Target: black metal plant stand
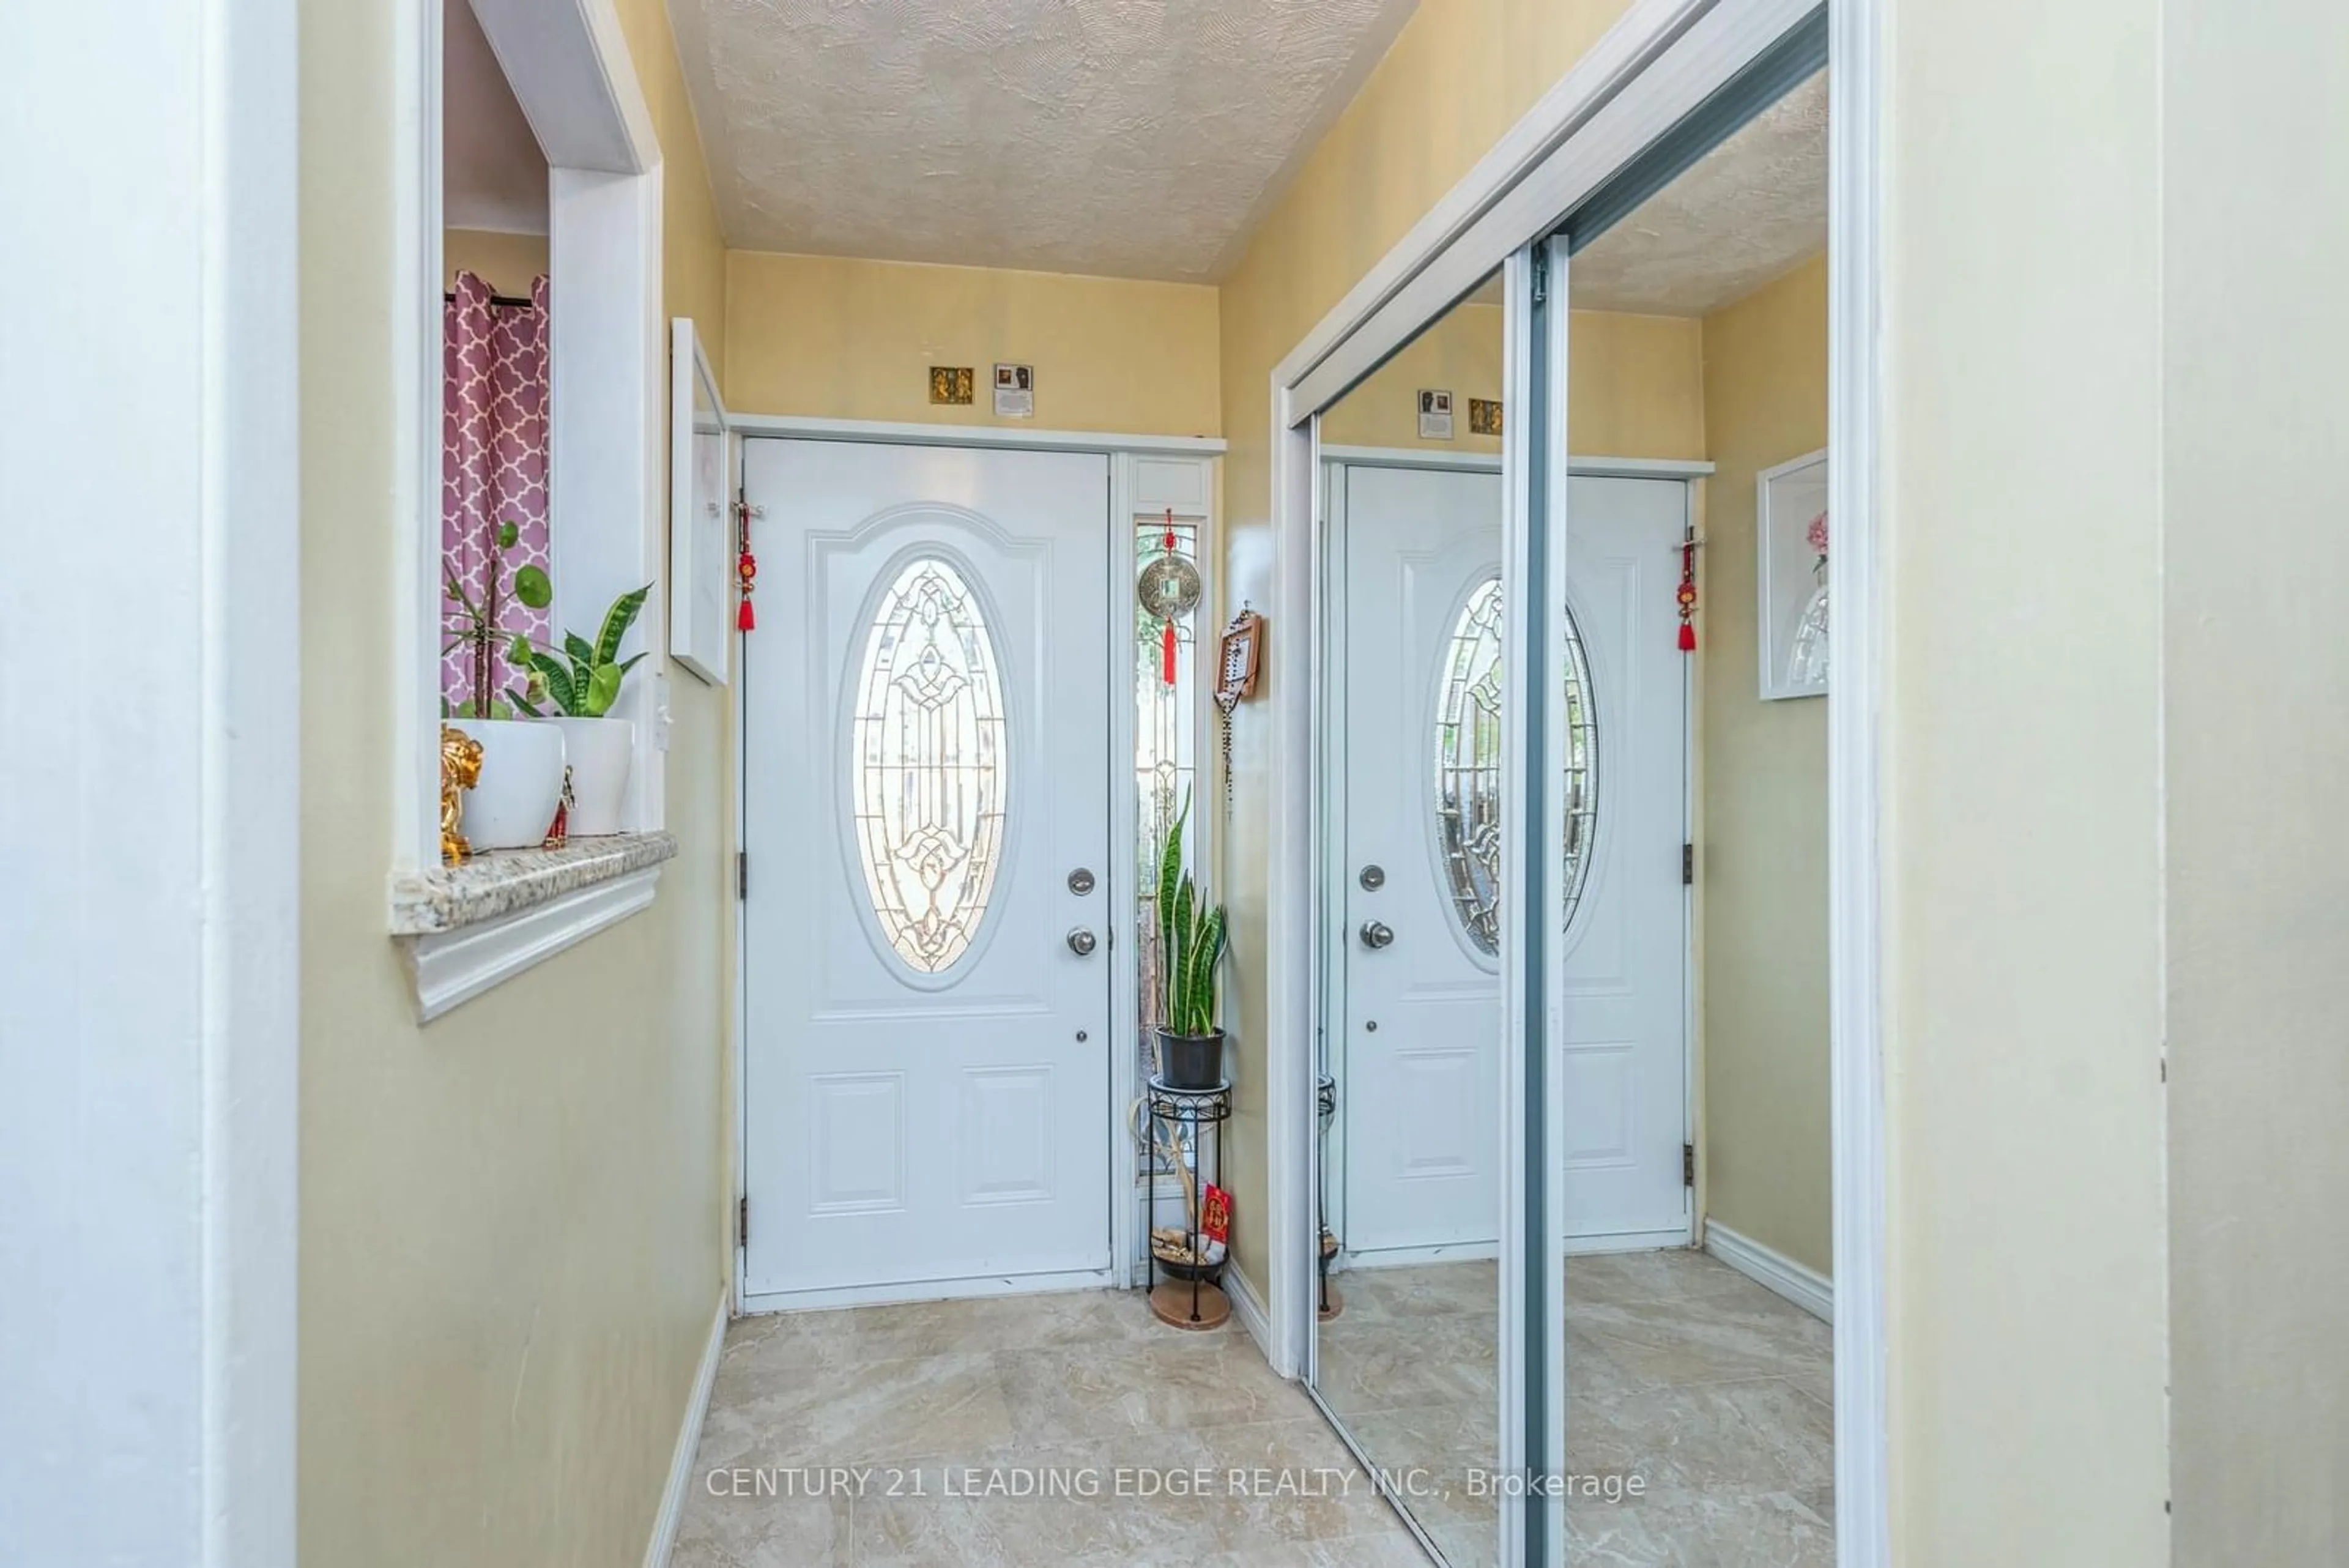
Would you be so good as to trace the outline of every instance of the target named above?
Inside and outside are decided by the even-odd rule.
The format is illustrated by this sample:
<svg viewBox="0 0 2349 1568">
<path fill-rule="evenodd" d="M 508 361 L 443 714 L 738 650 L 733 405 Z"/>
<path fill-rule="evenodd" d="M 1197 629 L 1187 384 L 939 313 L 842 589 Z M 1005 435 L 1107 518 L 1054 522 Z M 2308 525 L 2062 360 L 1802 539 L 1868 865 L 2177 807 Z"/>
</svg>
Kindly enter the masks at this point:
<svg viewBox="0 0 2349 1568">
<path fill-rule="evenodd" d="M 1187 1262 L 1161 1255 L 1157 1216 L 1161 1195 L 1154 1174 L 1148 1193 L 1148 1295 L 1154 1314 L 1176 1327 L 1198 1330 L 1218 1327 L 1228 1319 L 1231 1307 L 1219 1284 L 1229 1248 L 1221 1261 L 1208 1262 L 1207 1239 L 1201 1228 L 1204 1190 L 1190 1190 L 1180 1231 L 1185 1244 Z M 1154 1075 L 1146 1082 L 1145 1101 L 1154 1145 L 1158 1125 L 1164 1122 L 1177 1129 L 1174 1158 L 1183 1160 L 1181 1131 L 1188 1130 L 1194 1178 L 1208 1179 L 1206 1171 L 1197 1168 L 1204 1144 L 1199 1133 L 1204 1127 L 1216 1127 L 1212 1181 L 1221 1187 L 1221 1126 L 1232 1114 L 1231 1085 L 1227 1080 L 1210 1089 L 1174 1089 Z"/>
<path fill-rule="evenodd" d="M 1318 1212 L 1317 1266 L 1319 1288 L 1318 1317 L 1324 1322 L 1334 1318 L 1342 1311 L 1342 1302 L 1330 1281 L 1330 1267 L 1340 1249 L 1338 1238 L 1331 1232 L 1327 1220 L 1327 1142 L 1336 1108 L 1336 1085 L 1333 1077 L 1326 1073 L 1319 1075 L 1317 1082 L 1318 1137 L 1317 1150 L 1319 1176 L 1316 1188 Z"/>
</svg>

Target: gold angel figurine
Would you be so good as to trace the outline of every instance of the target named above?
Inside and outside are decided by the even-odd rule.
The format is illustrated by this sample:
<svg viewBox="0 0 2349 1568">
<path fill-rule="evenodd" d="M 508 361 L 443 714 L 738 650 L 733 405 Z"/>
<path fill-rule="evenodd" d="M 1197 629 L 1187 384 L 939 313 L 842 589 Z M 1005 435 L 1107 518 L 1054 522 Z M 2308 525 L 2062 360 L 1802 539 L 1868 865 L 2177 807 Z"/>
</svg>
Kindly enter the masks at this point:
<svg viewBox="0 0 2349 1568">
<path fill-rule="evenodd" d="M 440 845 L 445 864 L 460 864 L 471 857 L 471 846 L 460 827 L 463 807 L 463 792 L 479 784 L 483 758 L 481 743 L 460 730 L 444 724 L 441 729 Z"/>
</svg>

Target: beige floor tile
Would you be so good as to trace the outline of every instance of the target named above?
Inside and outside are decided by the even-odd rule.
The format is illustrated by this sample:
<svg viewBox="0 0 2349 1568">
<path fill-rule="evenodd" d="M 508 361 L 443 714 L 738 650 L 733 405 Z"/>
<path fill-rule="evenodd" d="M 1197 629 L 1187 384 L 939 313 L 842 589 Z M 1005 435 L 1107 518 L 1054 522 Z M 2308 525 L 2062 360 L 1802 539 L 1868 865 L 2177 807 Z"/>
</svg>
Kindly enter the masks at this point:
<svg viewBox="0 0 2349 1568">
<path fill-rule="evenodd" d="M 1763 1292 L 1757 1299 L 1711 1297 L 1689 1303 L 1585 1303 L 1568 1307 L 1569 1325 L 1594 1338 L 1608 1357 L 1647 1386 L 1814 1375 L 1829 1360 L 1828 1325 Z"/>
<path fill-rule="evenodd" d="M 1833 1521 L 1791 1493 L 1711 1489 L 1700 1491 L 1662 1491 L 1615 1503 L 1569 1504 L 1568 1511 L 1568 1561 L 1578 1568 L 1834 1568 Z"/>
<path fill-rule="evenodd" d="M 994 1355 L 962 1353 L 849 1366 L 770 1366 L 730 1379 L 721 1372 L 705 1431 L 704 1449 L 711 1462 L 777 1466 L 855 1466 L 913 1452 L 982 1452 L 1009 1442 L 1014 1429 Z M 723 1437 L 722 1458 L 712 1448 Z"/>
<path fill-rule="evenodd" d="M 1146 1430 L 1166 1430 L 1286 1417 L 1310 1410 L 1303 1394 L 1270 1374 L 1251 1341 L 1234 1330 L 1195 1334 L 1162 1327 L 1156 1336 L 1117 1347 L 1075 1346 L 998 1353 L 995 1358 L 1016 1438 L 1024 1443 L 1053 1444 Z"/>
<path fill-rule="evenodd" d="M 1566 1259 L 1566 1300 L 1569 1312 L 1582 1303 L 1631 1303 L 1652 1302 L 1684 1303 L 1717 1297 L 1733 1300 L 1759 1296 L 1778 1300 L 1751 1280 L 1705 1253 L 1683 1248 L 1608 1253 L 1574 1254 Z"/>
<path fill-rule="evenodd" d="M 851 1563 L 851 1500 L 844 1496 L 816 1499 L 756 1495 L 713 1497 L 698 1485 L 689 1494 L 670 1563 L 671 1568 L 829 1568 Z"/>
<path fill-rule="evenodd" d="M 1180 1334 L 1155 1323 L 1138 1296 L 1097 1293 L 760 1317 L 729 1333 L 695 1472 L 769 1466 L 777 1487 L 809 1485 L 799 1466 L 869 1466 L 854 1495 L 713 1497 L 696 1485 L 680 1528 L 677 1568 L 1416 1568 L 1423 1552 L 1301 1391 L 1275 1376 L 1242 1333 Z M 1641 1477 L 1641 1496 L 1568 1501 L 1570 1560 L 1595 1568 L 1829 1568 L 1832 1563 L 1832 1378 L 1826 1327 L 1705 1257 L 1668 1253 L 1574 1260 L 1568 1285 L 1569 1459 L 1577 1473 Z M 1497 1337 L 1491 1264 L 1356 1272 L 1321 1360 L 1350 1430 L 1383 1465 L 1429 1471 L 1413 1511 L 1458 1568 L 1492 1562 L 1496 1507 L 1461 1483 L 1469 1469 L 1490 1469 L 1497 1443 Z M 1061 1477 L 1041 1495 L 1003 1496 L 987 1482 L 1015 1474 Z M 1196 1496 L 1168 1490 L 1166 1476 L 1208 1477 Z M 1299 1478 L 1319 1471 L 1348 1472 L 1309 1490 Z"/>
</svg>

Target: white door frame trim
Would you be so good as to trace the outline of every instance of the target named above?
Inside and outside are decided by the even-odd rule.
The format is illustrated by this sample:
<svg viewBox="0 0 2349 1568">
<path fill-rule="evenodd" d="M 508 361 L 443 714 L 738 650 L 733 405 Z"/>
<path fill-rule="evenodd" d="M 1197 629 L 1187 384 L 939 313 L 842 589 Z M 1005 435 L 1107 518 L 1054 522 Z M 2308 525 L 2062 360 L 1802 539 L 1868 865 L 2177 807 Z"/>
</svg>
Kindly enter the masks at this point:
<svg viewBox="0 0 2349 1568">
<path fill-rule="evenodd" d="M 1620 21 L 1287 356 L 1270 375 L 1274 617 L 1306 631 L 1308 652 L 1272 691 L 1268 892 L 1268 1189 L 1273 1366 L 1292 1377 L 1303 1367 L 1311 1320 L 1312 1051 L 1319 1018 L 1315 882 L 1321 624 L 1314 415 L 1676 122 L 1692 106 L 1816 8 L 1806 0 L 1637 0 Z M 1889 1553 L 1885 1374 L 1885 1148 L 1880 1036 L 1878 827 L 1882 626 L 1878 534 L 1883 82 L 1880 0 L 1834 0 L 1831 13 L 1830 491 L 1839 535 L 1829 574 L 1839 620 L 1837 701 L 1830 705 L 1830 923 L 1837 1549 L 1842 1568 L 1889 1568 Z"/>
<path fill-rule="evenodd" d="M 1499 473 L 1503 469 L 1502 454 L 1325 443 L 1319 448 L 1321 461 L 1359 467 L 1419 468 Z M 1568 472 L 1570 477 L 1658 478 L 1685 480 L 1710 476 L 1716 470 L 1713 462 L 1702 460 L 1629 458 L 1594 455 L 1568 457 Z"/>
<path fill-rule="evenodd" d="M 1222 439 L 1130 436 L 729 414 L 729 428 L 735 440 L 729 460 L 730 483 L 740 488 L 748 441 L 755 439 L 836 440 L 873 444 L 943 446 L 1012 452 L 1068 451 L 1107 453 L 1112 459 L 1104 516 L 1110 531 L 1111 585 L 1134 580 L 1134 518 L 1138 504 L 1135 457 L 1146 455 L 1217 456 L 1226 449 Z M 1139 1184 L 1134 1179 L 1134 1146 L 1124 1119 L 1139 1091 L 1135 1052 L 1118 1050 L 1111 1058 L 1110 1264 L 1105 1272 L 1038 1276 L 963 1290 L 965 1295 L 1103 1287 L 1132 1288 L 1140 1277 Z M 1111 846 L 1102 888 L 1112 967 L 1110 1008 L 1113 1022 L 1138 1018 L 1139 998 L 1132 950 L 1116 942 L 1140 889 L 1132 790 L 1116 787 L 1130 775 L 1135 742 L 1133 703 L 1113 698 L 1110 721 Z M 729 908 L 733 970 L 730 984 L 731 1193 L 738 1205 L 747 1195 L 747 937 L 739 885 Z M 724 1219 L 730 1264 L 730 1300 L 735 1314 L 925 1299 L 939 1294 L 935 1284 L 854 1293 L 751 1296 L 747 1290 L 747 1258 L 737 1210 Z M 733 793 L 732 850 L 739 855 L 746 839 L 743 742 L 748 675 L 738 658 L 730 698 L 728 774 Z M 1200 557 L 1209 571 L 1209 604 L 1216 591 L 1213 563 L 1219 559 L 1221 519 L 1211 507 L 1198 521 Z M 1205 660 L 1212 645 L 1204 608 L 1194 656 Z"/>
<path fill-rule="evenodd" d="M 730 427 L 741 436 L 837 441 L 879 444 L 963 447 L 1011 451 L 1036 450 L 1118 454 L 1157 453 L 1198 457 L 1222 455 L 1228 444 L 1220 437 L 1067 431 L 976 425 L 956 425 L 730 412 Z"/>
<path fill-rule="evenodd" d="M 36 668 L 58 668 L 86 717 L 17 727 L 22 740 L 0 752 L 0 845 L 15 885 L 0 922 L 0 1270 L 12 1297 L 0 1336 L 0 1504 L 14 1561 L 292 1568 L 296 1559 L 300 1006 L 300 288 L 298 14 L 289 0 L 12 11 L 0 88 L 24 127 L 78 120 L 74 132 L 10 147 L 10 277 L 42 306 L 12 316 L 0 380 L 0 604 L 18 670 L 7 700 L 32 700 Z M 99 74 L 136 85 L 102 116 L 80 116 Z M 76 655 L 131 627 L 108 670 Z M 79 237 L 92 228 L 129 241 L 91 253 Z"/>
</svg>

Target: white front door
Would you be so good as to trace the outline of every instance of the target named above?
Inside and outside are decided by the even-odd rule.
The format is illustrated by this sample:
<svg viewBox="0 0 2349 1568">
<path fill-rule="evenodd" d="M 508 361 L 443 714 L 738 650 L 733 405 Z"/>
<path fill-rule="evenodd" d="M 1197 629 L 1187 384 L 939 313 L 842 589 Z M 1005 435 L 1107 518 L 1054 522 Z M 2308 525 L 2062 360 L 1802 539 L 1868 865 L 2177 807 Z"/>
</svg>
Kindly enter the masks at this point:
<svg viewBox="0 0 2349 1568">
<path fill-rule="evenodd" d="M 745 443 L 745 494 L 761 517 L 759 628 L 743 639 L 742 822 L 749 886 L 744 906 L 746 1300 L 752 1307 L 947 1295 L 1105 1279 L 1110 1259 L 1110 931 L 1108 719 L 1112 607 L 1106 457 L 756 439 Z"/>
<path fill-rule="evenodd" d="M 1344 1105 L 1340 1237 L 1356 1262 L 1491 1253 L 1497 1244 L 1501 1024 L 1497 954 L 1501 490 L 1496 473 L 1346 465 L 1338 469 L 1344 747 L 1336 770 L 1341 861 L 1331 897 L 1343 950 L 1341 1033 L 1330 1054 Z M 1568 678 L 1578 765 L 1564 792 L 1570 811 L 1564 1060 L 1567 1234 L 1588 1245 L 1658 1243 L 1686 1236 L 1685 919 L 1680 860 L 1685 823 L 1683 657 L 1677 649 L 1673 587 L 1688 492 L 1681 482 L 1574 477 L 1568 496 L 1568 611 L 1581 657 Z"/>
</svg>

